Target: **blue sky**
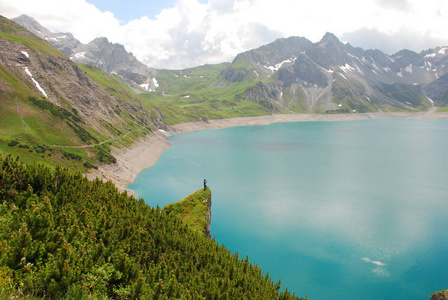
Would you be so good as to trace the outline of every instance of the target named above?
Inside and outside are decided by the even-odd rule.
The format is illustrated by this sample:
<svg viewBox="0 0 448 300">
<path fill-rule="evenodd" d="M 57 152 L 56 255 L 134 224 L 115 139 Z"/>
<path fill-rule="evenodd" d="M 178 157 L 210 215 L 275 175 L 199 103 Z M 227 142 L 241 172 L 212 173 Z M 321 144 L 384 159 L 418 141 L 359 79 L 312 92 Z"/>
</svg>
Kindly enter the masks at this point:
<svg viewBox="0 0 448 300">
<path fill-rule="evenodd" d="M 108 11 L 113 12 L 116 18 L 125 23 L 127 23 L 132 20 L 142 18 L 140 17 L 146 16 L 151 19 L 154 19 L 156 15 L 160 13 L 162 9 L 175 7 L 176 1 L 174 0 L 154 0 L 150 1 L 146 0 L 130 0 L 126 1 L 120 0 L 87 0 L 87 2 L 94 5 L 103 12 Z M 207 3 L 207 0 L 199 0 L 200 3 Z"/>
<path fill-rule="evenodd" d="M 126 1 L 110 0 L 0 0 L 0 14 L 9 18 L 13 18 L 25 13 L 53 32 L 69 32 L 82 42 L 87 43 L 98 37 L 107 37 L 110 42 L 122 44 L 141 61 L 151 67 L 176 69 L 192 67 L 208 63 L 230 62 L 237 54 L 272 42 L 279 38 L 294 36 L 302 36 L 316 43 L 328 32 L 335 34 L 340 40 L 365 49 L 379 49 L 388 54 L 392 54 L 403 49 L 409 49 L 417 52 L 439 46 L 448 46 L 448 0 L 272 0 L 130 0 Z"/>
</svg>

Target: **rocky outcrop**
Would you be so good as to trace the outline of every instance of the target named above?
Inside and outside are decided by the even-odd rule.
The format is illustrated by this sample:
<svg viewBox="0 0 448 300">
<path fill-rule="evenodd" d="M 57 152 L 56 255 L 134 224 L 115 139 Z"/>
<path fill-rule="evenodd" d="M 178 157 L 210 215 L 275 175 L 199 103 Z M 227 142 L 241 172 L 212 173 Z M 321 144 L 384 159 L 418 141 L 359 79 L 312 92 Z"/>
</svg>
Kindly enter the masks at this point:
<svg viewBox="0 0 448 300">
<path fill-rule="evenodd" d="M 431 294 L 430 300 L 448 300 L 448 290 L 444 290 L 446 291 L 439 291 L 435 293 L 432 296 Z"/>
<path fill-rule="evenodd" d="M 211 238 L 210 226 L 211 222 L 211 208 L 212 202 L 211 200 L 212 196 L 210 188 L 208 187 L 205 189 L 201 189 L 181 200 L 177 202 L 166 205 L 163 209 L 166 213 L 181 219 L 185 224 L 195 231 L 205 235 L 207 238 Z"/>
</svg>

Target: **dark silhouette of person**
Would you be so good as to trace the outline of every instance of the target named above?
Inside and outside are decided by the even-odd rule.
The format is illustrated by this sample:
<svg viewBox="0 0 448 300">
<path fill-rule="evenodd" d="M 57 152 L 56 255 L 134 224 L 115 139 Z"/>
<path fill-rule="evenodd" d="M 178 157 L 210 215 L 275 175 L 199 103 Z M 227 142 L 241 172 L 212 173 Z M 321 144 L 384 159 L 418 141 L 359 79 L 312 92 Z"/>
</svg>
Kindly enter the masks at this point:
<svg viewBox="0 0 448 300">
<path fill-rule="evenodd" d="M 206 190 L 207 186 L 207 181 L 205 178 L 203 182 L 204 186 L 204 192 Z"/>
</svg>

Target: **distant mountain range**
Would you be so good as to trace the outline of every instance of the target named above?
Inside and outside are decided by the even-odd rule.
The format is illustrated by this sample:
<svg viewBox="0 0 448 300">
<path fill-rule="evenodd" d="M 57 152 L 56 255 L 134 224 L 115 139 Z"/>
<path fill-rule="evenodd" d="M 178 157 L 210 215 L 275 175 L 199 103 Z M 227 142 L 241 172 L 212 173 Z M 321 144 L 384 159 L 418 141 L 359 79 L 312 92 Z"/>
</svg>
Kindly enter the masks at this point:
<svg viewBox="0 0 448 300">
<path fill-rule="evenodd" d="M 314 43 L 302 37 L 292 37 L 278 40 L 262 47 L 239 54 L 232 63 L 226 63 L 213 67 L 213 74 L 204 66 L 183 70 L 155 70 L 141 63 L 120 44 L 112 44 L 105 38 L 97 38 L 85 46 L 68 33 L 52 33 L 30 17 L 23 15 L 13 20 L 45 40 L 76 62 L 91 64 L 106 72 L 116 74 L 127 80 L 131 87 L 137 85 L 141 88 L 163 97 L 170 103 L 187 102 L 195 103 L 213 100 L 222 103 L 227 100 L 227 105 L 237 109 L 241 100 L 255 102 L 268 112 L 344 113 L 400 110 L 413 111 L 448 105 L 448 47 L 439 47 L 418 53 L 408 50 L 402 50 L 392 55 L 388 55 L 378 50 L 366 50 L 342 43 L 335 35 L 328 33 L 319 42 Z M 207 76 L 196 77 L 190 81 L 185 74 L 193 72 L 197 74 L 206 72 Z M 220 92 L 212 93 L 203 88 L 214 89 L 219 87 Z M 196 90 L 199 83 L 202 87 L 202 93 Z"/>
<path fill-rule="evenodd" d="M 89 64 L 94 66 L 105 72 L 119 75 L 129 83 L 133 87 L 138 86 L 142 89 L 150 91 L 155 90 L 157 86 L 157 82 L 154 78 L 155 70 L 142 63 L 131 53 L 127 52 L 123 45 L 110 43 L 106 37 L 99 37 L 87 44 L 83 44 L 69 33 L 53 33 L 44 27 L 34 19 L 26 15 L 22 15 L 11 20 L 15 22 L 49 43 L 54 47 L 62 52 L 74 62 Z"/>
<path fill-rule="evenodd" d="M 248 96 L 254 99 L 268 99 L 272 103 L 279 103 L 285 105 L 296 102 L 309 112 L 335 112 L 339 110 L 363 112 L 381 110 L 408 109 L 412 110 L 433 105 L 445 106 L 448 100 L 446 96 L 448 63 L 447 46 L 416 53 L 409 50 L 403 50 L 390 56 L 378 50 L 365 50 L 342 43 L 334 34 L 328 33 L 319 42 L 313 43 L 304 38 L 294 37 L 278 40 L 268 45 L 238 55 L 229 67 L 222 72 L 221 76 L 232 82 L 239 82 L 250 78 L 260 81 Z"/>
</svg>

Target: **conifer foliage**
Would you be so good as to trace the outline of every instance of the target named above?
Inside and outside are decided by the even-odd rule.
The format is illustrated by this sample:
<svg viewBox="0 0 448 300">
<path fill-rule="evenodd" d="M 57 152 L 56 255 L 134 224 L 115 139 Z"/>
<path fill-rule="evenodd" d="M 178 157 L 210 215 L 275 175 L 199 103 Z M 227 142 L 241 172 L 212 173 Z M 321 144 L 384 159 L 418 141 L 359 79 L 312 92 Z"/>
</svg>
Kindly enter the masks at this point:
<svg viewBox="0 0 448 300">
<path fill-rule="evenodd" d="M 299 299 L 286 290 L 280 292 L 280 282 L 275 283 L 256 266 L 245 259 L 240 258 L 215 242 L 190 229 L 177 217 L 168 215 L 159 208 L 151 208 L 141 199 L 137 200 L 126 193 L 122 193 L 111 183 L 98 180 L 90 181 L 84 178 L 81 173 L 71 173 L 66 169 L 59 167 L 55 170 L 39 165 L 24 165 L 17 159 L 10 156 L 4 157 L 0 156 L 0 296 L 25 296 L 33 298 L 64 299 Z"/>
</svg>

